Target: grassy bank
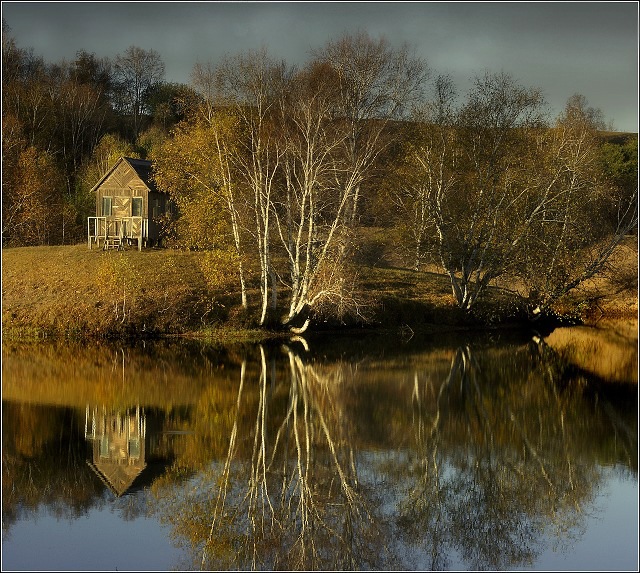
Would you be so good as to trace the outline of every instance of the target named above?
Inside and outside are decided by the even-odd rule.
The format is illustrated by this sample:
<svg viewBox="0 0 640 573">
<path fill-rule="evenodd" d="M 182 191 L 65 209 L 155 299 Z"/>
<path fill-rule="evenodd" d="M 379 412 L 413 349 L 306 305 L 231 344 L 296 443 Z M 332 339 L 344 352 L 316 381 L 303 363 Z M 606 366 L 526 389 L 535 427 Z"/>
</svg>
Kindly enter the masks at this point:
<svg viewBox="0 0 640 573">
<path fill-rule="evenodd" d="M 196 335 L 213 339 L 257 339 L 271 334 L 255 327 L 251 319 L 256 313 L 242 313 L 234 277 L 216 277 L 214 290 L 202 270 L 205 253 L 168 250 L 90 251 L 82 244 L 71 246 L 11 248 L 2 250 L 2 314 L 3 336 L 14 338 L 53 336 L 82 337 L 108 337 L 170 335 Z M 367 323 L 360 326 L 417 331 L 476 327 L 504 322 L 519 317 L 516 308 L 508 305 L 509 296 L 503 289 L 493 288 L 487 301 L 473 317 L 466 316 L 455 306 L 447 277 L 439 272 L 416 272 L 404 269 L 361 266 L 358 273 L 366 304 Z M 631 239 L 614 257 L 614 273 L 597 278 L 559 303 L 558 311 L 574 315 L 578 312 L 587 321 L 607 317 L 629 317 L 637 315 L 637 248 Z M 254 289 L 249 298 L 257 303 L 259 294 Z"/>
</svg>

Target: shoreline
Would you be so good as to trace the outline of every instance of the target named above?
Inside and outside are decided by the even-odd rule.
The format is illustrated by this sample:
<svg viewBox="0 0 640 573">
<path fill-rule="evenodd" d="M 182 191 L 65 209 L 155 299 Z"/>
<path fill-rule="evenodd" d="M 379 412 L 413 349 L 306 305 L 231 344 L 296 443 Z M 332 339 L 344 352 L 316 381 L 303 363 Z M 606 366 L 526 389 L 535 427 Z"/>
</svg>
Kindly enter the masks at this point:
<svg viewBox="0 0 640 573">
<path fill-rule="evenodd" d="M 277 328 L 255 326 L 250 313 L 240 307 L 232 276 L 216 290 L 211 291 L 199 264 L 200 253 L 166 250 L 102 253 L 87 250 L 85 245 L 68 246 L 7 248 L 2 250 L 2 336 L 6 341 L 55 339 L 133 341 L 176 337 L 195 338 L 207 341 L 244 342 L 289 338 L 296 334 Z M 533 321 L 511 301 L 505 299 L 500 288 L 492 288 L 486 301 L 472 315 L 464 312 L 454 304 L 448 277 L 434 272 L 378 267 L 361 267 L 363 292 L 368 301 L 365 318 L 316 322 L 304 335 L 344 335 L 350 332 L 363 332 L 409 338 L 417 334 L 438 334 L 452 332 L 491 332 L 513 330 L 539 331 L 543 336 L 562 326 L 588 326 L 608 321 L 638 320 L 637 281 L 637 249 L 625 249 L 624 286 L 603 277 L 565 298 L 547 316 Z M 255 289 L 251 298 L 258 299 Z"/>
</svg>

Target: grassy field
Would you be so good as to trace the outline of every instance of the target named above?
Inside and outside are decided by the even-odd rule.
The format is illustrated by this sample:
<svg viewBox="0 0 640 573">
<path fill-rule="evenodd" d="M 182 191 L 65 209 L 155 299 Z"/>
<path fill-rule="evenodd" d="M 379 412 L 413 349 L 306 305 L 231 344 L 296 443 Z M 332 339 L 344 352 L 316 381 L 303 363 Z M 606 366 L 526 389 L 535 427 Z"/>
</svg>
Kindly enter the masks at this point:
<svg viewBox="0 0 640 573">
<path fill-rule="evenodd" d="M 72 337 L 159 334 L 194 334 L 242 338 L 262 336 L 253 326 L 252 321 L 241 312 L 235 277 L 216 277 L 216 288 L 212 290 L 202 269 L 204 253 L 173 250 L 115 251 L 88 250 L 86 244 L 70 246 L 10 248 L 2 250 L 2 316 L 3 336 L 16 337 L 68 336 Z M 447 277 L 437 272 L 416 272 L 404 269 L 362 266 L 358 270 L 361 287 L 367 301 L 370 324 L 381 328 L 448 329 L 490 323 L 499 319 L 496 309 L 506 300 L 500 289 L 494 288 L 488 302 L 471 321 L 458 310 L 454 303 Z M 631 239 L 619 248 L 613 260 L 614 272 L 597 278 L 565 299 L 558 307 L 561 312 L 572 313 L 579 311 L 587 321 L 607 317 L 637 317 L 637 243 Z M 249 293 L 251 302 L 259 302 L 256 290 Z"/>
<path fill-rule="evenodd" d="M 132 329 L 148 331 L 179 332 L 196 327 L 201 317 L 211 313 L 206 296 L 206 285 L 193 254 L 174 251 L 149 250 L 145 251 L 106 252 L 87 249 L 86 245 L 34 247 L 2 249 L 2 312 L 3 330 L 26 335 L 32 332 L 51 334 L 57 333 L 97 335 L 101 333 L 120 334 Z"/>
</svg>

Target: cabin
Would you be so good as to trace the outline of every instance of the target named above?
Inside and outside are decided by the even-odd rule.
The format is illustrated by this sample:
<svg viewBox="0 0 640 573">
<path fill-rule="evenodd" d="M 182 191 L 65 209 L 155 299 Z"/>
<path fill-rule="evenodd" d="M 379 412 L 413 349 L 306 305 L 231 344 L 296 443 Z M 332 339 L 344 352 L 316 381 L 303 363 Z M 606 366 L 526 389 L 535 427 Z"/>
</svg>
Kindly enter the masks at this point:
<svg viewBox="0 0 640 573">
<path fill-rule="evenodd" d="M 143 411 L 139 406 L 132 410 L 121 412 L 95 408 L 91 409 L 87 404 L 85 423 L 85 439 L 91 443 L 91 459 L 86 461 L 105 485 L 118 497 L 131 490 L 135 481 L 147 466 L 145 459 L 146 441 L 146 419 Z"/>
<path fill-rule="evenodd" d="M 173 448 L 170 444 L 171 433 L 162 431 L 162 421 L 156 409 L 147 410 L 139 405 L 123 408 L 114 408 L 104 405 L 100 406 L 87 404 L 85 416 L 85 438 L 87 445 L 87 464 L 103 484 L 114 496 L 118 497 L 148 488 L 164 474 L 175 458 Z"/>
<path fill-rule="evenodd" d="M 122 249 L 128 246 L 136 246 L 140 250 L 144 247 L 160 245 L 162 241 L 163 219 L 175 216 L 175 207 L 168 194 L 158 190 L 152 178 L 150 161 L 122 156 L 92 189 L 96 198 L 96 216 L 87 218 L 89 250 L 94 245 L 105 250 L 112 249 Z"/>
</svg>

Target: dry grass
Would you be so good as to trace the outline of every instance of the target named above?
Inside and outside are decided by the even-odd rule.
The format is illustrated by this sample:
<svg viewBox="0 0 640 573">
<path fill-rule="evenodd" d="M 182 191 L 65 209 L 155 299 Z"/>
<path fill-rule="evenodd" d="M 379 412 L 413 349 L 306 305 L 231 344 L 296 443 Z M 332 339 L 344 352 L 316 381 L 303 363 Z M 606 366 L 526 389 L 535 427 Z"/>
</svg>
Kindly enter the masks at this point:
<svg viewBox="0 0 640 573">
<path fill-rule="evenodd" d="M 234 275 L 215 280 L 219 289 L 212 291 L 201 271 L 202 253 L 171 250 L 154 250 L 114 252 L 87 249 L 85 244 L 69 246 L 10 248 L 2 250 L 2 322 L 4 335 L 25 337 L 30 335 L 109 336 L 202 332 L 223 338 L 225 330 L 252 328 L 251 320 L 242 312 Z M 500 289 L 494 289 L 474 319 L 470 319 L 455 306 L 448 278 L 435 268 L 420 272 L 399 268 L 362 265 L 356 268 L 365 303 L 362 310 L 371 323 L 383 327 L 433 330 L 483 324 L 517 318 L 519 310 Z M 575 313 L 577 308 L 588 321 L 594 322 L 604 317 L 637 318 L 637 242 L 630 238 L 614 255 L 610 271 L 594 280 L 566 298 L 558 308 L 562 311 Z M 259 298 L 254 290 L 250 298 L 256 304 Z"/>
<path fill-rule="evenodd" d="M 249 328 L 253 325 L 239 309 L 240 298 L 232 276 L 220 282 L 224 287 L 212 293 L 200 269 L 203 253 L 169 250 L 156 250 L 109 252 L 87 249 L 86 245 L 67 246 L 11 248 L 2 251 L 2 319 L 4 332 L 22 337 L 63 334 L 69 336 L 99 335 L 118 336 L 125 334 L 141 335 L 139 331 L 165 333 L 186 333 L 198 330 L 212 337 L 225 336 L 225 330 Z M 365 293 L 365 314 L 375 325 L 396 325 L 427 323 L 455 324 L 464 318 L 456 310 L 447 278 L 439 274 L 388 268 L 362 267 L 357 271 Z M 259 298 L 254 290 L 250 299 L 256 304 Z"/>
<path fill-rule="evenodd" d="M 128 329 L 143 329 L 147 331 L 180 332 L 201 322 L 203 316 L 215 314 L 216 299 L 208 295 L 195 253 L 159 250 L 112 252 L 87 249 L 86 245 L 34 247 L 2 249 L 2 314 L 3 328 L 15 332 L 27 333 L 31 330 L 41 333 L 89 334 L 104 333 L 121 334 Z M 124 286 L 132 277 L 141 279 L 135 286 L 124 291 Z"/>
<path fill-rule="evenodd" d="M 568 295 L 559 307 L 560 312 L 571 307 L 579 309 L 583 318 L 587 324 L 595 325 L 602 319 L 614 319 L 628 320 L 637 319 L 638 315 L 638 246 L 637 237 L 627 237 L 618 247 L 609 260 L 607 268 L 600 274 L 587 281 Z"/>
<path fill-rule="evenodd" d="M 198 379 L 178 369 L 177 361 L 165 360 L 160 356 L 155 360 L 148 359 L 131 349 L 89 344 L 40 344 L 34 345 L 14 344 L 10 342 L 3 345 L 2 383 L 3 399 L 29 403 L 35 399 L 38 403 L 57 404 L 73 404 L 79 407 L 95 401 L 97 396 L 102 403 L 114 406 L 127 406 L 141 399 L 146 405 L 188 404 L 196 401 L 199 393 L 203 391 L 208 381 Z"/>
<path fill-rule="evenodd" d="M 638 320 L 624 321 L 619 320 L 614 323 L 605 320 L 598 328 L 582 326 L 567 328 L 557 328 L 549 336 L 545 338 L 545 342 L 555 350 L 569 362 L 578 366 L 582 369 L 598 376 L 604 380 L 616 382 L 637 382 L 638 376 L 638 356 L 637 352 L 638 334 Z"/>
</svg>

